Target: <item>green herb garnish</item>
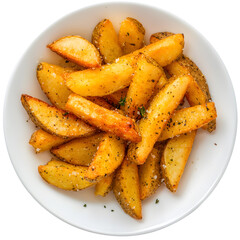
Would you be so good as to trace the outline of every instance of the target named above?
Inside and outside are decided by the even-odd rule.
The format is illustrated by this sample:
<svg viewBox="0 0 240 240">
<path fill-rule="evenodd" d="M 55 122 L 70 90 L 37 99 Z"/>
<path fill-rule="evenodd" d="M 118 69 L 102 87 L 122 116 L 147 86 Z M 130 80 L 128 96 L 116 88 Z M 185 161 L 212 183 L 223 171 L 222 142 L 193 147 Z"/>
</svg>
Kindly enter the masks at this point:
<svg viewBox="0 0 240 240">
<path fill-rule="evenodd" d="M 158 204 L 159 203 L 159 199 L 156 199 L 155 204 Z"/>
<path fill-rule="evenodd" d="M 144 117 L 144 115 L 146 112 L 145 107 L 141 106 L 143 107 L 139 107 L 138 109 L 140 113 L 141 116 Z"/>
<path fill-rule="evenodd" d="M 122 98 L 122 96 L 120 101 L 119 102 L 120 107 L 121 106 L 125 106 L 126 101 L 126 97 Z"/>
</svg>

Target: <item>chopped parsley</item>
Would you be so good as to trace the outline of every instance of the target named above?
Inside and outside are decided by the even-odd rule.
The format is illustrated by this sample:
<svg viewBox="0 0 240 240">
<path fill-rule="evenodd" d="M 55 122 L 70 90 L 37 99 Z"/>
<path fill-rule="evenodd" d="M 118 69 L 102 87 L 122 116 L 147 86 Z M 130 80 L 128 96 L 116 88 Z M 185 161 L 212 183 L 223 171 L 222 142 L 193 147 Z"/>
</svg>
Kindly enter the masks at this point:
<svg viewBox="0 0 240 240">
<path fill-rule="evenodd" d="M 159 203 L 159 199 L 156 199 L 155 204 L 158 204 Z"/>
<path fill-rule="evenodd" d="M 67 112 L 63 113 L 63 116 L 65 116 L 69 114 L 70 113 Z"/>
<path fill-rule="evenodd" d="M 143 107 L 139 107 L 138 109 L 140 113 L 141 116 L 144 117 L 144 115 L 146 112 L 145 108 L 142 106 Z"/>
<path fill-rule="evenodd" d="M 126 101 L 126 97 L 122 98 L 122 96 L 120 101 L 119 102 L 120 107 L 121 106 L 125 106 Z"/>
<path fill-rule="evenodd" d="M 84 204 L 83 207 L 87 207 L 87 204 Z"/>
</svg>

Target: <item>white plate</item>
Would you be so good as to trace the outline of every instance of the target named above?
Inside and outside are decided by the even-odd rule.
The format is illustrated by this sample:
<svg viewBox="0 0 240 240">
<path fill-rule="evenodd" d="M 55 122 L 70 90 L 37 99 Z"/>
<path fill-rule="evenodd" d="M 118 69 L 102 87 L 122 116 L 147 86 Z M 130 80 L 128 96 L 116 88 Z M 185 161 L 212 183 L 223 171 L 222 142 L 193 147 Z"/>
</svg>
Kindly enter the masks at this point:
<svg viewBox="0 0 240 240">
<path fill-rule="evenodd" d="M 51 26 L 34 41 L 22 58 L 11 80 L 5 100 L 4 119 L 4 128 L 6 141 L 10 157 L 17 174 L 24 185 L 34 198 L 43 206 L 53 214 L 66 222 L 82 229 L 103 234 L 120 235 L 134 235 L 153 231 L 164 227 L 177 221 L 190 213 L 200 205 L 213 190 L 224 173 L 230 158 L 234 144 L 237 124 L 236 103 L 231 81 L 221 60 L 213 48 L 202 35 L 186 23 L 172 15 L 161 10 L 147 6 L 129 3 L 107 3 L 79 10 L 61 19 Z M 184 33 L 185 39 L 185 54 L 193 59 L 203 72 L 208 81 L 213 100 L 216 104 L 218 114 L 217 123 L 217 130 L 212 134 L 199 130 L 192 152 L 179 186 L 177 193 L 173 194 L 162 185 L 156 194 L 143 202 L 143 217 L 142 221 L 137 221 L 126 215 L 116 201 L 111 192 L 106 198 L 95 197 L 93 188 L 77 192 L 70 192 L 61 190 L 49 185 L 40 178 L 37 169 L 38 165 L 43 164 L 50 160 L 50 153 L 35 154 L 28 141 L 35 128 L 31 122 L 26 122 L 28 116 L 20 102 L 20 97 L 23 92 L 43 100 L 47 100 L 40 88 L 36 78 L 36 66 L 41 60 L 56 64 L 60 58 L 46 48 L 47 44 L 63 36 L 77 34 L 90 40 L 92 31 L 96 24 L 104 18 L 109 18 L 118 30 L 121 21 L 128 16 L 138 19 L 144 26 L 146 30 L 146 39 L 149 39 L 150 34 L 159 31 L 169 31 L 177 33 Z M 159 203 L 154 203 L 158 197 Z M 82 207 L 86 203 L 88 207 Z"/>
</svg>

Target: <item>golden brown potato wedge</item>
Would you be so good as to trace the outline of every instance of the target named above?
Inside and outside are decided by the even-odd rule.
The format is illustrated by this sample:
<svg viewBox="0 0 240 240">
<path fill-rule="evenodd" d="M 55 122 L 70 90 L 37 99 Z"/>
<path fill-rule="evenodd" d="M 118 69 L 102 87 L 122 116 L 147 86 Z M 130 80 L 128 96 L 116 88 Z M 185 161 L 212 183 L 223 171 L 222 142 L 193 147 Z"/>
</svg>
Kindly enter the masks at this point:
<svg viewBox="0 0 240 240">
<path fill-rule="evenodd" d="M 49 150 L 53 147 L 55 147 L 64 143 L 71 140 L 71 139 L 59 137 L 55 135 L 53 135 L 41 129 L 39 129 L 33 133 L 29 141 L 29 144 L 33 146 L 35 148 L 35 152 L 38 153 L 48 150 Z"/>
<path fill-rule="evenodd" d="M 85 121 L 94 126 L 104 131 L 112 133 L 122 138 L 133 142 L 137 142 L 141 141 L 141 137 L 135 129 L 135 124 L 133 119 L 126 117 L 118 113 L 99 106 L 84 98 L 76 94 L 71 94 L 66 105 L 66 109 Z"/>
<path fill-rule="evenodd" d="M 165 126 L 158 140 L 158 141 L 162 141 L 184 133 L 198 129 L 207 124 L 213 120 L 217 118 L 217 114 L 215 106 L 216 105 L 212 102 L 206 104 L 193 106 L 194 107 L 184 108 L 175 112 L 168 123 Z"/>
<path fill-rule="evenodd" d="M 121 47 L 122 47 L 124 55 L 130 53 L 143 47 L 144 46 L 144 42 L 145 30 L 142 24 L 137 20 L 133 18 L 127 17 L 123 22 L 122 20 L 121 24 L 119 32 L 119 42 Z"/>
<path fill-rule="evenodd" d="M 104 98 L 100 97 L 87 97 L 85 98 L 96 104 L 100 106 L 110 110 L 114 110 L 115 108 L 115 107 L 107 102 Z"/>
<path fill-rule="evenodd" d="M 128 159 L 138 164 L 143 164 L 146 160 L 152 149 L 154 145 L 158 139 L 165 125 L 171 117 L 172 114 L 182 100 L 184 96 L 188 86 L 189 82 L 192 80 L 190 76 L 184 76 L 174 79 L 161 90 L 153 99 L 144 117 L 139 122 L 139 130 L 142 137 L 142 141 L 138 143 L 130 143 L 128 151 Z"/>
<path fill-rule="evenodd" d="M 125 212 L 130 216 L 136 219 L 142 219 L 142 206 L 140 198 L 140 189 L 139 182 L 138 167 L 134 162 L 130 161 L 125 158 L 120 167 L 117 169 L 115 177 L 113 183 L 113 191 L 116 198 L 119 203 Z"/>
<path fill-rule="evenodd" d="M 112 184 L 114 176 L 114 173 L 111 174 L 106 177 L 105 177 L 96 184 L 95 189 L 95 195 L 98 195 L 104 197 L 110 192 L 112 188 Z"/>
<path fill-rule="evenodd" d="M 161 66 L 165 66 L 169 64 L 182 54 L 184 43 L 184 38 L 182 34 L 176 34 L 155 43 L 151 44 L 128 55 L 123 56 L 119 58 L 119 60 L 114 63 L 109 65 L 105 65 L 100 68 L 94 69 L 89 69 L 72 73 L 66 76 L 66 85 L 74 92 L 82 96 L 102 96 L 110 94 L 126 87 L 130 84 L 136 61 L 136 56 L 140 53 L 142 53 L 149 57 L 150 57 L 157 61 Z"/>
<path fill-rule="evenodd" d="M 99 51 L 105 63 L 113 63 L 117 58 L 121 57 L 123 53 L 119 43 L 117 34 L 114 28 L 112 23 L 109 19 L 105 19 L 98 23 L 93 32 L 92 37 L 92 41 L 93 43 Z"/>
<path fill-rule="evenodd" d="M 32 121 L 38 126 L 47 132 L 60 137 L 66 138 L 73 137 L 77 137 L 89 135 L 93 134 L 97 130 L 93 127 L 88 125 L 80 119 L 75 116 L 74 115 L 52 106 L 51 106 L 44 102 L 38 99 L 25 94 L 21 95 L 21 101 L 23 106 L 29 115 Z"/>
<path fill-rule="evenodd" d="M 63 74 L 68 73 L 75 71 L 73 69 L 60 67 L 56 65 L 43 62 L 42 62 L 38 65 L 37 70 L 37 78 L 40 85 L 43 91 L 51 102 L 52 104 L 61 109 L 65 110 L 65 105 L 67 101 L 68 97 L 72 92 L 67 88 L 65 84 Z"/>
<path fill-rule="evenodd" d="M 67 36 L 59 39 L 48 45 L 47 47 L 51 49 L 51 50 L 64 58 L 68 59 L 68 60 L 85 67 L 90 68 L 100 67 L 101 65 L 101 58 L 99 53 L 95 46 L 87 40 L 79 36 Z"/>
<path fill-rule="evenodd" d="M 52 159 L 54 160 L 49 161 L 46 165 L 40 165 L 38 168 L 39 173 L 44 180 L 50 184 L 51 184 L 59 188 L 66 190 L 70 190 L 77 191 L 91 186 L 95 184 L 95 182 L 90 182 L 85 179 L 85 177 L 88 167 L 82 166 L 76 166 L 56 160 Z"/>
<path fill-rule="evenodd" d="M 182 175 L 189 156 L 191 152 L 196 133 L 196 131 L 192 131 L 173 138 L 168 141 L 162 155 L 161 162 L 161 168 L 165 183 L 169 190 L 173 192 L 176 192 L 180 180 Z"/>
<path fill-rule="evenodd" d="M 174 35 L 174 33 L 170 32 L 158 32 L 153 34 L 152 34 L 150 38 L 150 43 L 154 43 L 167 37 Z"/>
<path fill-rule="evenodd" d="M 116 136 L 108 133 L 105 133 L 101 141 L 97 151 L 92 162 L 91 163 L 87 171 L 86 176 L 87 179 L 92 180 L 98 179 L 99 180 L 104 177 L 114 172 L 116 169 L 121 163 L 122 162 L 125 155 L 125 144 L 123 140 Z"/>
<path fill-rule="evenodd" d="M 75 165 L 89 166 L 92 161 L 101 140 L 103 136 L 103 132 L 92 136 L 75 139 L 67 143 L 51 149 L 51 153 L 56 157 L 61 160 Z"/>
<path fill-rule="evenodd" d="M 155 148 L 153 148 L 146 161 L 144 164 L 139 166 L 139 172 L 140 192 L 140 196 L 141 200 L 143 200 L 148 197 L 155 193 L 158 188 L 161 184 L 161 180 L 160 163 L 160 155 L 159 151 Z"/>
<path fill-rule="evenodd" d="M 147 58 L 144 54 L 140 54 L 138 58 L 134 75 L 127 93 L 125 107 L 125 112 L 130 118 L 137 119 L 140 115 L 139 108 L 146 108 L 149 100 L 153 94 L 154 90 L 159 79 L 163 73 L 163 71 L 157 62 L 150 58 Z"/>
</svg>

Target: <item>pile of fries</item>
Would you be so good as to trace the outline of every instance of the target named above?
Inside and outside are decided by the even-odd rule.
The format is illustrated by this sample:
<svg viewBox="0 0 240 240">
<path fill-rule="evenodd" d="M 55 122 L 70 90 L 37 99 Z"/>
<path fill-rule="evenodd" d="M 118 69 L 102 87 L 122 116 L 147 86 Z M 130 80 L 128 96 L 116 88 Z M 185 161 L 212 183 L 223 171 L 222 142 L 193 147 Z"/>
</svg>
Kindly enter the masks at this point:
<svg viewBox="0 0 240 240">
<path fill-rule="evenodd" d="M 92 43 L 79 36 L 67 36 L 57 40 L 46 47 L 66 59 L 66 66 L 59 66 L 44 62 L 39 63 L 37 70 L 37 79 L 42 89 L 50 101 L 52 105 L 25 94 L 21 96 L 22 103 L 33 123 L 40 128 L 33 133 L 29 142 L 35 149 L 36 153 L 49 150 L 54 157 L 45 165 L 41 165 L 38 169 L 41 176 L 46 182 L 62 189 L 78 191 L 95 185 L 95 195 L 106 196 L 111 189 L 125 212 L 135 219 L 142 219 L 142 201 L 156 192 L 161 183 L 165 182 L 166 187 L 172 192 L 176 191 L 190 153 L 198 128 L 203 128 L 211 133 L 216 127 L 216 110 L 211 98 L 206 79 L 195 63 L 183 54 L 184 40 L 183 34 L 175 34 L 168 32 L 161 32 L 152 34 L 149 45 L 144 44 L 145 30 L 142 24 L 135 19 L 128 17 L 122 22 L 118 35 L 109 19 L 105 19 L 96 25 L 92 35 Z M 182 107 L 185 96 L 190 107 Z M 70 68 L 67 62 L 73 63 Z"/>
</svg>

